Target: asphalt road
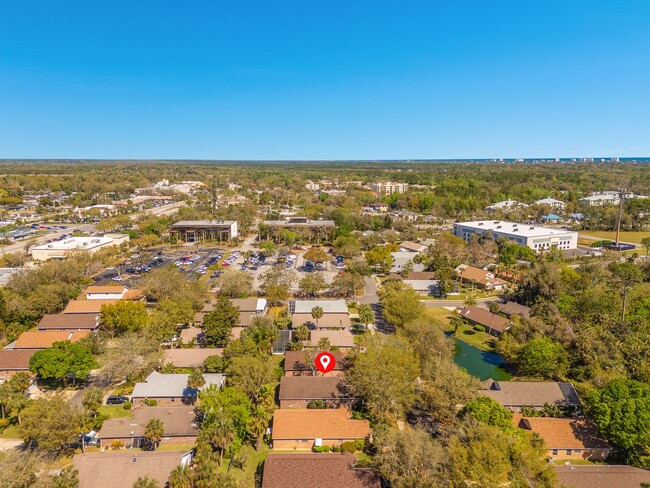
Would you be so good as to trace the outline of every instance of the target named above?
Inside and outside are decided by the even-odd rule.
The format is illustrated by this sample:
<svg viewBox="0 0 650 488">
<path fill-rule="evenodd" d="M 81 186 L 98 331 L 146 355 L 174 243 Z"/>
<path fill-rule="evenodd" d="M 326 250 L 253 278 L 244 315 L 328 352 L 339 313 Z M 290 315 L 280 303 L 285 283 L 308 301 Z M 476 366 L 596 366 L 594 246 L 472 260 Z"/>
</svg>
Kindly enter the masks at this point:
<svg viewBox="0 0 650 488">
<path fill-rule="evenodd" d="M 424 306 L 428 308 L 441 307 L 464 307 L 464 300 L 421 300 L 421 302 Z M 490 302 L 499 300 L 495 298 L 481 298 L 476 300 L 477 304 Z"/>
<path fill-rule="evenodd" d="M 370 304 L 370 305 L 379 303 L 378 290 L 377 284 L 375 280 L 372 276 L 367 276 L 363 278 L 365 282 L 364 295 L 357 300 L 361 304 Z"/>
</svg>

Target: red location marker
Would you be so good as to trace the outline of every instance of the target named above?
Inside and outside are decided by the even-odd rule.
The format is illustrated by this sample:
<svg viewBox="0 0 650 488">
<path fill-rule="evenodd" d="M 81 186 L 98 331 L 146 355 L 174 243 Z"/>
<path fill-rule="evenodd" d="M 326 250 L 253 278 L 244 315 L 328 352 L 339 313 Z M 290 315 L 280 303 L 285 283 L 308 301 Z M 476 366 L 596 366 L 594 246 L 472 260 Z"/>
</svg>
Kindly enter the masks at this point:
<svg viewBox="0 0 650 488">
<path fill-rule="evenodd" d="M 336 360 L 332 354 L 328 352 L 322 352 L 316 356 L 315 361 L 315 365 L 318 370 L 323 373 L 327 373 L 333 370 L 336 364 Z"/>
</svg>

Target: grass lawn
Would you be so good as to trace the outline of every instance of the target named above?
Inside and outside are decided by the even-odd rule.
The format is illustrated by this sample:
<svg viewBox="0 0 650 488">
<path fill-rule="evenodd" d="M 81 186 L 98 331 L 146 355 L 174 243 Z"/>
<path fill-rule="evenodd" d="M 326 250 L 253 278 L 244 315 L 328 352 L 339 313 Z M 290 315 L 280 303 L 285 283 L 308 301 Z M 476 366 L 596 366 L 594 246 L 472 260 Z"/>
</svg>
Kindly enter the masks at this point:
<svg viewBox="0 0 650 488">
<path fill-rule="evenodd" d="M 622 241 L 640 244 L 642 239 L 650 237 L 650 231 L 629 232 L 625 232 L 621 231 L 620 234 L 620 240 Z M 600 238 L 602 239 L 615 240 L 616 233 L 613 231 L 584 231 L 579 233 L 579 236 L 587 236 Z M 592 243 L 594 241 L 589 241 Z"/>
<path fill-rule="evenodd" d="M 242 448 L 242 452 L 239 456 L 246 460 L 241 468 L 235 467 L 231 467 L 229 473 L 239 482 L 241 486 L 255 486 L 255 475 L 259 466 L 271 451 L 267 446 L 263 445 L 260 451 L 256 451 L 253 447 L 247 445 Z M 228 467 L 231 460 L 224 457 L 223 464 L 219 469 L 219 472 L 228 472 Z"/>
<path fill-rule="evenodd" d="M 425 307 L 424 312 L 425 316 L 432 319 L 437 322 L 442 324 L 446 327 L 448 327 L 450 321 L 450 317 L 453 316 L 453 312 L 442 307 Z"/>
<path fill-rule="evenodd" d="M 18 428 L 17 421 L 16 422 L 11 424 L 4 430 L 0 436 L 1 438 L 12 439 L 18 439 L 22 437 L 19 434 Z"/>
<path fill-rule="evenodd" d="M 466 324 L 462 324 L 456 333 L 455 337 L 460 340 L 487 352 L 494 352 L 495 338 L 486 332 L 481 332 L 474 330 L 474 328 Z M 448 328 L 446 329 L 453 332 L 453 328 Z"/>
<path fill-rule="evenodd" d="M 131 418 L 133 413 L 129 410 L 125 410 L 122 405 L 102 405 L 99 410 L 99 414 L 106 415 L 110 418 Z"/>
</svg>

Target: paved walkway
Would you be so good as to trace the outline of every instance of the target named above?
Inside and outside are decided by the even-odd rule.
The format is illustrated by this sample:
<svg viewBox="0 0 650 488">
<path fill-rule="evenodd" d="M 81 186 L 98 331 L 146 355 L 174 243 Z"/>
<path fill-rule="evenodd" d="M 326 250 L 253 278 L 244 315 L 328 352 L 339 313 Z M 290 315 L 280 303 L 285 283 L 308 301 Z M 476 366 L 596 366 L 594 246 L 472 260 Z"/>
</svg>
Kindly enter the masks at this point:
<svg viewBox="0 0 650 488">
<path fill-rule="evenodd" d="M 0 438 L 0 450 L 6 450 L 15 449 L 22 445 L 23 443 L 22 439 L 6 438 Z"/>
</svg>

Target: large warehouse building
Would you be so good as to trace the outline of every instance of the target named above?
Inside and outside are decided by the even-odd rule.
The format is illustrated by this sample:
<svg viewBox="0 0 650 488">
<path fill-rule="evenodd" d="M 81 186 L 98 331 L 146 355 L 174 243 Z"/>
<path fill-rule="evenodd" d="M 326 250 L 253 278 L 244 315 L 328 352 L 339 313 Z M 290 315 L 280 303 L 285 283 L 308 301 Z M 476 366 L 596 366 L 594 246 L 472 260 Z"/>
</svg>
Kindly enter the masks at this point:
<svg viewBox="0 0 650 488">
<path fill-rule="evenodd" d="M 480 235 L 489 232 L 493 238 L 505 237 L 520 245 L 529 247 L 537 252 L 547 251 L 554 247 L 563 250 L 575 249 L 577 245 L 578 233 L 562 229 L 557 229 L 505 221 L 487 221 L 462 222 L 454 224 L 454 234 L 468 242 L 473 234 Z"/>
<path fill-rule="evenodd" d="M 171 234 L 178 236 L 179 240 L 186 242 L 197 242 L 205 240 L 229 240 L 238 237 L 237 221 L 225 221 L 221 220 L 207 221 L 198 221 L 180 221 L 172 225 L 170 229 Z"/>
<path fill-rule="evenodd" d="M 64 259 L 74 252 L 85 252 L 94 253 L 103 248 L 111 246 L 118 246 L 125 242 L 129 242 L 129 236 L 125 234 L 107 234 L 102 236 L 86 237 L 71 237 L 66 239 L 32 247 L 30 250 L 33 261 L 46 261 L 52 259 Z"/>
</svg>

